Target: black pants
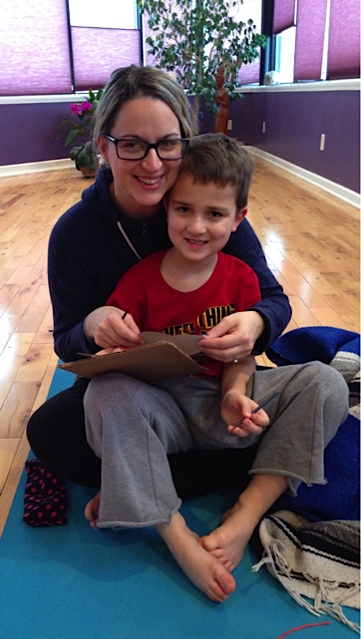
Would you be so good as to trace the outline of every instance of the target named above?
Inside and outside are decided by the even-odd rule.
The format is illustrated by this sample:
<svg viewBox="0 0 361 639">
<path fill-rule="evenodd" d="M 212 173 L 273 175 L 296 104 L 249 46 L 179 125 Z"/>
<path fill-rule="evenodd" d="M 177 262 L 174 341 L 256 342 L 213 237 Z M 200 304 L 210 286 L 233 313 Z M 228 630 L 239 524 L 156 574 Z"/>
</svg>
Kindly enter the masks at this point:
<svg viewBox="0 0 361 639">
<path fill-rule="evenodd" d="M 45 402 L 30 418 L 27 429 L 27 435 L 32 450 L 36 457 L 44 462 L 56 473 L 78 484 L 96 488 L 101 486 L 101 461 L 94 453 L 86 441 L 83 399 L 89 381 L 82 377 L 70 387 Z M 176 489 L 181 499 L 188 499 L 208 493 L 231 489 L 242 490 L 248 482 L 248 471 L 252 464 L 256 452 L 252 447 L 240 450 L 230 449 L 222 451 L 211 451 L 201 450 L 169 455 L 169 461 Z"/>
</svg>

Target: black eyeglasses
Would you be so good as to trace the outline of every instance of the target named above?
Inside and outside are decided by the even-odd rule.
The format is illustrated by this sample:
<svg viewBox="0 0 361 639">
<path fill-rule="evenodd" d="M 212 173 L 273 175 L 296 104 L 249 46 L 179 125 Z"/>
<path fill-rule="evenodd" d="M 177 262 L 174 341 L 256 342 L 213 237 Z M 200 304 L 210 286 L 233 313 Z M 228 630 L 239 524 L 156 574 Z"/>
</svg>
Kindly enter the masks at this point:
<svg viewBox="0 0 361 639">
<path fill-rule="evenodd" d="M 117 139 L 109 135 L 103 136 L 115 144 L 117 155 L 119 159 L 126 160 L 140 160 L 146 157 L 150 149 L 154 149 L 161 160 L 178 160 L 184 157 L 189 143 L 189 138 L 173 138 L 161 140 L 155 143 L 149 143 L 143 140 L 124 137 Z"/>
</svg>

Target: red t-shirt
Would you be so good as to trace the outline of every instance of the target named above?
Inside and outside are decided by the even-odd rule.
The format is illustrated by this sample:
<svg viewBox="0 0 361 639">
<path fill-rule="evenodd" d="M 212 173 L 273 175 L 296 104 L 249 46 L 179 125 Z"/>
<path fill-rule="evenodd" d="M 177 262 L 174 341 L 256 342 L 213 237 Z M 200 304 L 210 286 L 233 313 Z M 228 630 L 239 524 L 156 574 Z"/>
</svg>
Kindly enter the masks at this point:
<svg viewBox="0 0 361 639">
<path fill-rule="evenodd" d="M 160 264 L 167 250 L 159 251 L 144 259 L 130 269 L 119 281 L 114 291 L 107 300 L 107 305 L 127 309 L 141 331 L 155 331 L 173 335 L 185 333 L 200 334 L 207 332 L 227 315 L 248 309 L 261 299 L 258 279 L 255 273 L 248 265 L 237 258 L 220 252 L 215 269 L 207 282 L 195 290 L 186 292 L 178 291 L 165 282 L 160 271 Z M 204 365 L 211 370 L 207 376 L 222 376 L 222 363 L 209 358 Z"/>
</svg>

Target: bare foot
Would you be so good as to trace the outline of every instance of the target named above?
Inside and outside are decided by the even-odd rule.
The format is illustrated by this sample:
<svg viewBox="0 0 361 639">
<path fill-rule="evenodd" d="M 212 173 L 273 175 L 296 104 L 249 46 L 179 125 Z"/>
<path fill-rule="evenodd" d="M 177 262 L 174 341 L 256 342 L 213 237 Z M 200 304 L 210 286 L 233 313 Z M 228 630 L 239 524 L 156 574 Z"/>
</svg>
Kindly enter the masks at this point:
<svg viewBox="0 0 361 639">
<path fill-rule="evenodd" d="M 236 583 L 233 577 L 225 567 L 222 562 L 217 559 L 200 544 L 198 535 L 189 529 L 180 513 L 176 513 L 169 524 L 162 524 L 156 527 L 166 543 L 174 558 L 192 582 L 214 602 L 223 603 L 236 588 Z"/>
<path fill-rule="evenodd" d="M 258 518 L 253 517 L 237 502 L 224 516 L 222 524 L 208 535 L 201 538 L 200 543 L 209 553 L 220 561 L 228 571 L 232 571 L 238 566 L 242 559 L 247 545 L 258 522 Z"/>
<path fill-rule="evenodd" d="M 101 492 L 100 490 L 95 497 L 89 501 L 85 509 L 84 513 L 86 519 L 90 521 L 91 528 L 97 529 L 97 524 L 99 517 L 99 512 Z"/>
<path fill-rule="evenodd" d="M 201 545 L 224 565 L 227 570 L 231 571 L 235 569 L 242 559 L 247 545 L 255 529 L 262 517 L 272 505 L 285 491 L 288 485 L 287 477 L 281 475 L 265 474 L 260 473 L 253 476 L 248 486 L 239 497 L 235 505 L 225 514 L 221 526 L 208 535 L 204 536 L 200 540 Z"/>
</svg>

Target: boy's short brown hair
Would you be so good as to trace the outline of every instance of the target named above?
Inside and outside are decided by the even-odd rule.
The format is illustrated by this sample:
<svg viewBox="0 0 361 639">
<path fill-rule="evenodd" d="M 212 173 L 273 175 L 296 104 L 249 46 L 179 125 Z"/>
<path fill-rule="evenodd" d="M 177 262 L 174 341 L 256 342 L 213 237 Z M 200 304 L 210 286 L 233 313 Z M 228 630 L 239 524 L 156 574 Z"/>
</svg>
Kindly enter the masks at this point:
<svg viewBox="0 0 361 639">
<path fill-rule="evenodd" d="M 240 143 L 222 133 L 211 133 L 199 135 L 191 139 L 185 156 L 182 161 L 178 175 L 189 174 L 193 177 L 195 183 L 205 184 L 212 182 L 221 187 L 230 185 L 235 187 L 235 195 L 237 210 L 241 210 L 247 206 L 248 196 L 254 165 L 251 156 Z"/>
</svg>

